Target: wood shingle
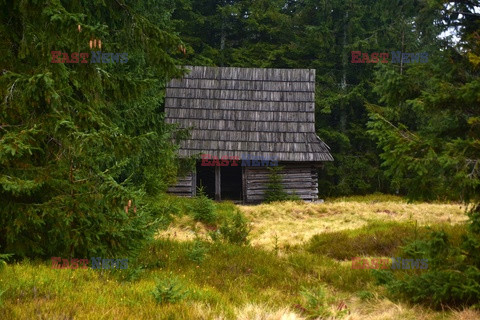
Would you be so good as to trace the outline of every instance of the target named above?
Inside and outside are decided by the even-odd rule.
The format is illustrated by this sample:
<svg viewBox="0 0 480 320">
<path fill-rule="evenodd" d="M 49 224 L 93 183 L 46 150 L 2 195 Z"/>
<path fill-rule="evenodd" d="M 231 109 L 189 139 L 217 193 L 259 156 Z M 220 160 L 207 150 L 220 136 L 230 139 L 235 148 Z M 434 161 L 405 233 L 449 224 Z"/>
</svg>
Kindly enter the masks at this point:
<svg viewBox="0 0 480 320">
<path fill-rule="evenodd" d="M 179 154 L 184 157 L 200 153 L 207 153 L 215 156 L 247 154 L 266 157 L 277 157 L 279 161 L 307 162 L 333 161 L 329 148 L 315 133 L 314 115 L 315 69 L 276 69 L 220 67 L 187 67 L 191 71 L 184 78 L 172 80 L 167 86 L 165 103 L 166 119 L 167 123 L 178 123 L 181 128 L 193 127 L 190 139 L 181 143 Z"/>
</svg>

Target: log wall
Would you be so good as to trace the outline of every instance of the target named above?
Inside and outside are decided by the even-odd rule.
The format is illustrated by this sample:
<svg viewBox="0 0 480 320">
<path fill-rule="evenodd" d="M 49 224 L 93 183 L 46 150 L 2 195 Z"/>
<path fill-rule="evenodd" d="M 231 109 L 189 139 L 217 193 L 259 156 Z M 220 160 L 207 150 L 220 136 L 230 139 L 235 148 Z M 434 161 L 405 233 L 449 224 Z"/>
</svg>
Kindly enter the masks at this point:
<svg viewBox="0 0 480 320">
<path fill-rule="evenodd" d="M 188 174 L 184 177 L 179 177 L 178 176 L 176 185 L 169 187 L 167 191 L 168 193 L 179 196 L 184 196 L 191 197 L 196 195 L 196 176 L 195 172 L 193 172 Z"/>
<path fill-rule="evenodd" d="M 318 200 L 318 175 L 317 171 L 318 165 L 314 165 L 306 163 L 279 163 L 285 168 L 278 173 L 282 176 L 284 189 L 289 194 L 295 194 L 305 201 L 313 201 Z M 270 171 L 265 167 L 251 167 L 243 167 L 242 174 L 242 180 L 243 186 L 238 186 L 239 190 L 243 187 L 244 203 L 258 203 L 264 200 L 264 196 L 269 179 Z M 191 173 L 184 177 L 178 178 L 176 185 L 168 188 L 168 192 L 175 195 L 191 197 L 196 195 L 196 173 Z"/>
<path fill-rule="evenodd" d="M 305 201 L 314 201 L 318 199 L 318 174 L 315 166 L 307 164 L 281 164 L 285 168 L 279 172 L 283 179 L 283 184 L 285 191 L 289 194 L 295 194 Z M 265 167 L 246 167 L 244 173 L 244 187 L 245 203 L 257 203 L 263 200 L 269 179 L 270 171 Z"/>
</svg>

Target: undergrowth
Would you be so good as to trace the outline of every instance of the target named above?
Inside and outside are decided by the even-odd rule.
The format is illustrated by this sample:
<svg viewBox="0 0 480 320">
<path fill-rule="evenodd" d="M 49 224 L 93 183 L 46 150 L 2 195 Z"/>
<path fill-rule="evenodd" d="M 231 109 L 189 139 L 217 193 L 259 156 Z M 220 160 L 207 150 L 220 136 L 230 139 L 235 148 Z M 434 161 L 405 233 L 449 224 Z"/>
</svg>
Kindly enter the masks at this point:
<svg viewBox="0 0 480 320">
<path fill-rule="evenodd" d="M 415 273 L 403 272 L 393 274 L 389 271 L 377 272 L 376 276 L 379 281 L 385 284 L 391 295 L 415 303 L 421 303 L 435 308 L 472 306 L 480 310 L 480 204 L 469 213 L 470 219 L 464 234 L 460 238 L 460 242 L 444 229 L 432 231 L 427 238 L 413 241 L 402 248 L 403 257 L 428 259 L 428 268 Z"/>
<path fill-rule="evenodd" d="M 391 257 L 400 253 L 400 247 L 405 244 L 416 239 L 426 239 L 432 228 L 437 229 L 442 227 L 450 233 L 453 239 L 458 242 L 465 229 L 464 225 L 448 225 L 429 227 L 418 227 L 414 224 L 409 223 L 379 222 L 369 223 L 366 227 L 356 230 L 347 230 L 324 233 L 316 235 L 307 243 L 306 247 L 309 252 L 321 255 L 325 255 L 338 260 L 350 260 L 355 257 L 364 256 L 384 256 Z"/>
</svg>

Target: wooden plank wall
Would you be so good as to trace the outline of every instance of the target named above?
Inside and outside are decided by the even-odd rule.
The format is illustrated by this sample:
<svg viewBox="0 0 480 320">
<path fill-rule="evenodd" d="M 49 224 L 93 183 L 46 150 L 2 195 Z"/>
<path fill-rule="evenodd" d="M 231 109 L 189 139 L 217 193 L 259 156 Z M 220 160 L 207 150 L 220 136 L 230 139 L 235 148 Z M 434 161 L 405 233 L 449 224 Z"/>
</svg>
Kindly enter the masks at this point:
<svg viewBox="0 0 480 320">
<path fill-rule="evenodd" d="M 279 172 L 282 177 L 285 191 L 290 194 L 295 194 L 305 201 L 314 201 L 318 199 L 318 174 L 316 169 L 313 165 L 305 164 L 291 164 L 287 165 L 283 165 L 285 169 Z M 264 167 L 246 167 L 245 172 L 244 181 L 246 185 L 244 190 L 246 190 L 245 197 L 245 203 L 256 203 L 261 202 L 264 198 L 264 194 L 266 190 L 270 173 L 268 169 Z"/>
<path fill-rule="evenodd" d="M 196 195 L 196 176 L 195 172 L 187 174 L 185 177 L 179 177 L 178 176 L 176 185 L 168 188 L 167 192 L 174 195 L 181 196 L 191 197 Z"/>
<path fill-rule="evenodd" d="M 299 163 L 301 164 L 280 164 L 285 167 L 280 173 L 283 179 L 283 184 L 286 192 L 290 194 L 296 194 L 302 199 L 306 201 L 313 201 L 318 200 L 318 175 L 316 166 L 309 164 Z M 264 198 L 264 194 L 268 183 L 270 171 L 265 167 L 244 167 L 242 176 L 243 186 L 238 186 L 239 190 L 243 187 L 243 191 L 245 203 L 260 203 Z M 196 195 L 196 174 L 194 172 L 184 177 L 179 177 L 176 185 L 168 188 L 168 193 L 180 196 L 192 197 Z"/>
</svg>

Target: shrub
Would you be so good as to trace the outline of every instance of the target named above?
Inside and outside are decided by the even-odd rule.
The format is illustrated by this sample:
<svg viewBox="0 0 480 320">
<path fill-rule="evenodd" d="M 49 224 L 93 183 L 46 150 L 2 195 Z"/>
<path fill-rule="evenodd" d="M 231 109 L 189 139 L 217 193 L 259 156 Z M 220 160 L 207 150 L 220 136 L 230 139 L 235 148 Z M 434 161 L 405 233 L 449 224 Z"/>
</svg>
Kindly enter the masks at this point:
<svg viewBox="0 0 480 320">
<path fill-rule="evenodd" d="M 300 198 L 296 194 L 290 195 L 284 190 L 283 184 L 283 180 L 279 172 L 284 168 L 280 166 L 275 167 L 270 167 L 266 168 L 270 171 L 269 180 L 267 185 L 267 189 L 265 192 L 265 198 L 263 202 L 268 203 L 276 201 L 285 201 L 289 200 L 293 201 L 300 200 Z"/>
<path fill-rule="evenodd" d="M 193 209 L 194 218 L 195 220 L 209 224 L 214 224 L 217 219 L 217 215 L 215 209 L 214 202 L 206 196 L 202 188 L 198 188 L 198 191 L 195 203 Z"/>
<path fill-rule="evenodd" d="M 324 319 L 333 316 L 337 319 L 345 315 L 348 311 L 345 304 L 341 302 L 334 313 L 330 309 L 329 302 L 333 302 L 333 300 L 327 298 L 326 291 L 324 287 L 320 287 L 312 289 L 309 289 L 302 287 L 301 294 L 305 301 L 305 306 L 301 308 L 306 314 L 308 319 Z"/>
<path fill-rule="evenodd" d="M 406 272 L 401 272 L 396 276 L 391 276 L 380 275 L 391 295 L 417 303 L 422 303 L 434 307 L 475 305 L 480 308 L 480 236 L 478 232 L 480 227 L 480 214 L 474 211 L 469 213 L 470 221 L 467 232 L 462 238 L 462 242 L 458 245 L 451 241 L 449 235 L 443 231 L 433 231 L 428 240 L 418 240 L 410 243 L 403 248 L 403 256 L 428 259 L 428 269 L 424 271 L 413 274 Z"/>
<path fill-rule="evenodd" d="M 123 280 L 131 282 L 136 281 L 140 278 L 141 274 L 144 272 L 143 267 L 139 266 L 134 266 L 124 270 L 124 273 Z"/>
<path fill-rule="evenodd" d="M 402 279 L 396 279 L 386 284 L 390 293 L 394 296 L 398 296 L 415 303 L 421 303 L 438 308 L 442 306 L 453 306 L 472 305 L 476 303 L 478 308 L 480 299 L 480 271 L 474 267 L 470 267 L 462 272 L 459 270 L 434 270 L 418 275 L 408 275 Z"/>
<path fill-rule="evenodd" d="M 208 250 L 207 249 L 201 241 L 195 240 L 193 244 L 192 248 L 187 251 L 187 256 L 190 260 L 194 262 L 199 263 L 203 261 Z"/>
<path fill-rule="evenodd" d="M 306 312 L 309 316 L 309 318 L 320 318 L 329 317 L 332 313 L 328 310 L 328 306 L 326 302 L 326 297 L 325 290 L 321 287 L 314 290 L 310 290 L 303 287 L 301 293 L 305 300 L 305 308 Z"/>
<path fill-rule="evenodd" d="M 376 280 L 376 284 L 381 285 L 385 285 L 389 283 L 395 279 L 393 274 L 391 271 L 385 270 L 378 270 L 374 269 L 370 271 Z"/>
<path fill-rule="evenodd" d="M 357 296 L 363 301 L 365 301 L 370 300 L 374 298 L 374 294 L 369 291 L 364 290 L 357 292 Z"/>
<path fill-rule="evenodd" d="M 172 277 L 166 279 L 158 280 L 155 288 L 152 293 L 156 301 L 161 304 L 166 303 L 175 303 L 179 302 L 183 300 L 188 296 L 189 292 L 188 290 L 184 289 L 182 284 L 177 278 L 170 275 Z"/>
<path fill-rule="evenodd" d="M 0 254 L 0 271 L 2 271 L 2 269 L 6 267 L 6 261 L 10 259 L 13 255 L 14 254 Z"/>
<path fill-rule="evenodd" d="M 176 215 L 180 214 L 181 210 L 181 202 L 178 197 L 167 194 L 162 194 L 159 196 L 148 198 L 152 206 L 152 212 L 155 217 L 166 217 L 170 218 L 172 215 Z"/>
<path fill-rule="evenodd" d="M 220 226 L 218 230 L 210 233 L 211 238 L 215 241 L 216 240 L 223 240 L 233 244 L 244 245 L 248 244 L 249 242 L 247 238 L 251 230 L 246 219 L 241 212 L 236 208 L 232 215 L 227 216 Z"/>
</svg>

